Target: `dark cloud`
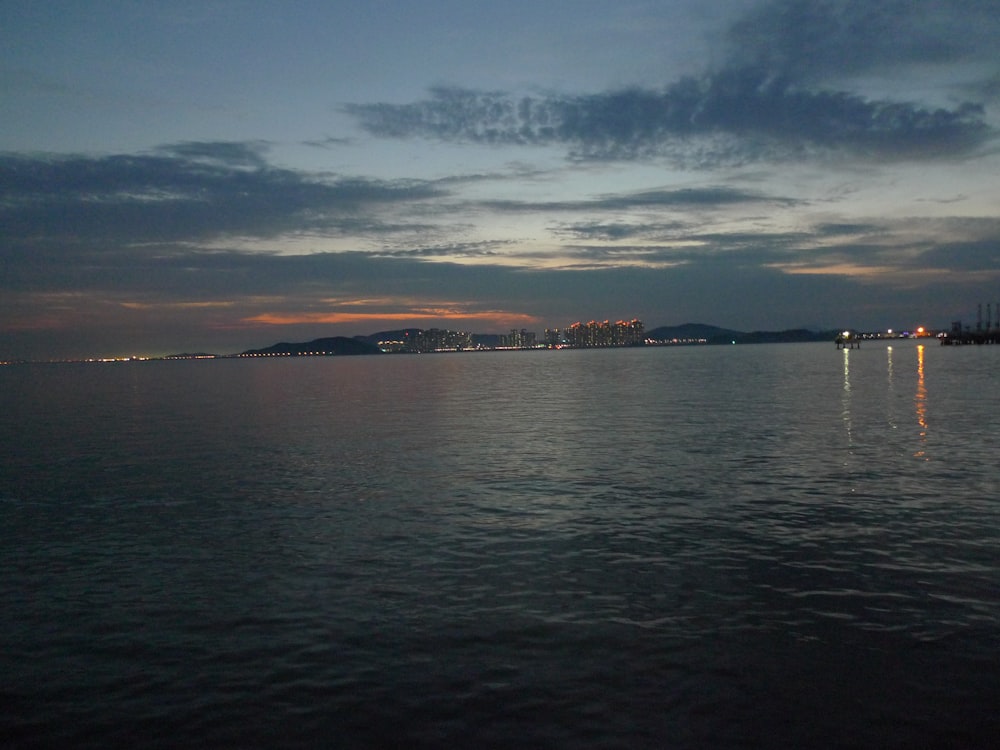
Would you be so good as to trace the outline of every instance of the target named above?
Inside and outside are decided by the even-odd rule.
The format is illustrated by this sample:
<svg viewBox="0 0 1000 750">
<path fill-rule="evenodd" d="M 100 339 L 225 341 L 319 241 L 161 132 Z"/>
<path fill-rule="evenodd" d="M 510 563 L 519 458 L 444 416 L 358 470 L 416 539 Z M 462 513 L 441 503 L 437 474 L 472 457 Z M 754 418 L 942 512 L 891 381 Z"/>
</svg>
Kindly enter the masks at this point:
<svg viewBox="0 0 1000 750">
<path fill-rule="evenodd" d="M 13 292 L 93 294 L 147 300 L 184 300 L 191 301 L 285 295 L 298 300 L 356 289 L 370 290 L 374 286 L 408 278 L 419 278 L 417 268 L 423 268 L 425 275 L 428 264 L 418 258 L 386 258 L 363 252 L 318 253 L 291 255 L 223 249 L 208 251 L 176 245 L 148 246 L 139 250 L 129 247 L 105 248 L 95 244 L 68 250 L 59 246 L 19 248 L 5 256 L 5 290 Z"/>
<path fill-rule="evenodd" d="M 545 213 L 568 212 L 599 212 L 673 208 L 691 210 L 729 207 L 741 204 L 768 204 L 791 205 L 797 203 L 795 199 L 730 188 L 708 186 L 703 188 L 662 189 L 603 195 L 587 200 L 563 201 L 537 201 L 497 200 L 480 202 L 475 205 L 499 212 L 540 212 Z"/>
<path fill-rule="evenodd" d="M 1000 268 L 1000 247 L 996 237 L 986 240 L 940 244 L 922 253 L 910 262 L 916 268 L 944 271 L 971 272 L 982 272 L 990 278 L 995 276 Z"/>
<path fill-rule="evenodd" d="M 267 166 L 265 155 L 268 145 L 262 141 L 249 143 L 212 141 L 214 142 L 185 142 L 163 146 L 156 150 L 164 154 L 195 162 L 200 161 L 235 167 L 263 168 Z"/>
<path fill-rule="evenodd" d="M 1000 72 L 989 77 L 972 83 L 969 87 L 969 91 L 970 95 L 985 101 L 994 102 L 1000 102 Z"/>
<path fill-rule="evenodd" d="M 750 11 L 730 28 L 731 65 L 758 67 L 794 80 L 815 80 L 903 66 L 981 61 L 996 65 L 996 47 L 1000 34 L 1000 15 L 995 0 L 800 0 L 772 0 Z"/>
<path fill-rule="evenodd" d="M 356 104 L 345 107 L 371 135 L 390 138 L 424 137 L 450 142 L 501 145 L 546 145 L 564 147 L 572 158 L 586 160 L 632 160 L 660 156 L 687 168 L 832 155 L 887 161 L 968 155 L 996 135 L 987 124 L 981 101 L 996 100 L 1000 17 L 994 0 L 774 0 L 749 9 L 728 31 L 725 64 L 699 77 L 688 76 L 659 89 L 635 88 L 586 95 L 550 94 L 518 97 L 504 92 L 442 87 L 431 89 L 429 98 L 408 104 Z M 872 98 L 841 88 L 846 76 L 874 71 L 884 74 L 918 64 L 924 70 L 937 64 L 977 64 L 981 79 L 963 84 L 966 95 L 974 99 L 945 108 L 916 102 Z"/>
<path fill-rule="evenodd" d="M 372 255 L 384 258 L 485 258 L 497 257 L 501 255 L 501 248 L 512 243 L 508 241 L 480 241 L 482 242 L 451 243 L 405 249 L 383 249 L 373 252 Z"/>
<path fill-rule="evenodd" d="M 686 252 L 644 245 L 635 245 L 616 244 L 606 245 L 565 246 L 562 253 L 573 260 L 573 268 L 576 272 L 582 269 L 597 269 L 625 264 L 634 265 L 657 265 L 686 262 Z"/>
<path fill-rule="evenodd" d="M 320 140 L 314 140 L 302 141 L 303 145 L 311 146 L 316 148 L 327 149 L 344 146 L 348 146 L 353 144 L 353 139 L 347 138 L 329 136 Z"/>
<path fill-rule="evenodd" d="M 739 250 L 741 258 L 749 258 L 751 262 L 763 262 L 779 257 L 778 253 L 799 250 L 810 245 L 811 235 L 806 232 L 761 232 L 693 233 L 688 236 L 689 241 L 701 243 L 703 247 L 731 255 L 734 251 Z M 747 254 L 747 250 L 753 250 L 754 254 Z"/>
<path fill-rule="evenodd" d="M 649 223 L 599 222 L 585 222 L 560 225 L 552 230 L 558 235 L 579 240 L 616 241 L 644 238 L 662 238 L 666 236 L 675 236 L 687 228 L 688 224 L 681 222 Z"/>
<path fill-rule="evenodd" d="M 876 234 L 884 232 L 886 228 L 873 224 L 841 223 L 824 223 L 814 227 L 814 232 L 819 235 L 831 237 Z"/>
<path fill-rule="evenodd" d="M 981 106 L 967 102 L 952 109 L 927 108 L 911 103 L 873 100 L 838 90 L 809 90 L 763 67 L 729 68 L 702 78 L 684 78 L 662 90 L 635 89 L 581 96 L 514 97 L 501 93 L 435 87 L 427 100 L 409 104 L 355 104 L 346 108 L 370 134 L 382 137 L 423 137 L 456 142 L 514 145 L 560 145 L 574 158 L 631 160 L 658 155 L 691 166 L 708 166 L 836 153 L 879 160 L 917 159 L 966 154 L 983 144 L 991 135 Z"/>
<path fill-rule="evenodd" d="M 686 259 L 693 262 L 707 262 L 712 258 L 723 258 L 748 270 L 768 266 L 818 273 L 833 267 L 849 266 L 854 268 L 884 271 L 892 271 L 878 281 L 886 287 L 912 283 L 911 273 L 940 275 L 935 287 L 948 278 L 957 284 L 959 277 L 969 286 L 993 284 L 1000 274 L 1000 223 L 992 219 L 948 219 L 928 220 L 912 219 L 883 224 L 822 223 L 801 232 L 773 233 L 691 233 L 686 237 L 699 245 L 679 251 L 666 249 L 662 253 L 663 259 Z M 915 230 L 915 238 L 903 231 L 908 227 Z M 936 236 L 952 238 L 947 240 L 932 239 Z M 925 290 L 926 277 L 920 285 Z"/>
<path fill-rule="evenodd" d="M 789 205 L 796 203 L 794 199 L 765 195 L 760 193 L 724 187 L 707 186 L 702 188 L 689 188 L 652 190 L 602 197 L 598 202 L 605 208 L 679 207 L 690 208 L 718 206 L 728 206 L 751 203 L 778 203 Z"/>
<path fill-rule="evenodd" d="M 102 157 L 0 155 L 0 238 L 6 242 L 60 240 L 69 244 L 96 238 L 112 242 L 161 242 L 200 241 L 229 235 L 271 237 L 287 232 L 358 230 L 358 214 L 364 207 L 406 203 L 444 195 L 443 190 L 428 183 L 409 181 L 384 181 L 353 178 L 319 179 L 307 174 L 267 166 L 256 146 L 234 143 L 189 143 L 167 147 L 158 155 L 118 155 Z M 370 229 L 380 229 L 365 218 Z"/>
</svg>

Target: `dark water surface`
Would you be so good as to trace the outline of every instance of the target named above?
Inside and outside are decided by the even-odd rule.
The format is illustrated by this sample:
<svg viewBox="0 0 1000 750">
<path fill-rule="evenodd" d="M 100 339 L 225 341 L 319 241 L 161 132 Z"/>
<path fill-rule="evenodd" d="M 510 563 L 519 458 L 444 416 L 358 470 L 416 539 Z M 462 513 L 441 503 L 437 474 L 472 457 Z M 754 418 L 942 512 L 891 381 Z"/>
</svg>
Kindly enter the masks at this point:
<svg viewBox="0 0 1000 750">
<path fill-rule="evenodd" d="M 0 367 L 0 746 L 254 747 L 889 748 L 988 747 L 1000 734 L 1000 406 L 1000 347 L 945 348 L 902 342 L 840 353 L 832 344 Z"/>
</svg>

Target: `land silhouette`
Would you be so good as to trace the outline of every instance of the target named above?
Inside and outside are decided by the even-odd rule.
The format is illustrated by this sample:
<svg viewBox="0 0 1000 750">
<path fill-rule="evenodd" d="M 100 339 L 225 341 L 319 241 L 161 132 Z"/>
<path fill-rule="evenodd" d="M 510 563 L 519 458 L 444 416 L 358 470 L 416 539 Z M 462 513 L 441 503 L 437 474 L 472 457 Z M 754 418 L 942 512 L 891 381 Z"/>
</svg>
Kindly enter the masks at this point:
<svg viewBox="0 0 1000 750">
<path fill-rule="evenodd" d="M 772 331 L 742 331 L 698 323 L 687 323 L 682 325 L 657 327 L 645 333 L 646 340 L 660 345 L 709 344 L 799 343 L 804 342 L 833 341 L 838 333 L 831 330 L 819 331 L 801 328 Z M 281 356 L 343 356 L 384 354 L 379 342 L 412 340 L 425 329 L 418 328 L 401 329 L 382 331 L 366 335 L 325 337 L 304 342 L 279 342 L 260 349 L 250 349 L 235 355 L 214 355 L 221 356 L 256 357 Z M 471 340 L 473 349 L 489 349 L 501 346 L 502 336 L 498 334 L 472 333 Z M 197 355 L 178 354 L 171 357 L 192 357 Z M 201 354 L 196 356 L 213 356 Z"/>
</svg>

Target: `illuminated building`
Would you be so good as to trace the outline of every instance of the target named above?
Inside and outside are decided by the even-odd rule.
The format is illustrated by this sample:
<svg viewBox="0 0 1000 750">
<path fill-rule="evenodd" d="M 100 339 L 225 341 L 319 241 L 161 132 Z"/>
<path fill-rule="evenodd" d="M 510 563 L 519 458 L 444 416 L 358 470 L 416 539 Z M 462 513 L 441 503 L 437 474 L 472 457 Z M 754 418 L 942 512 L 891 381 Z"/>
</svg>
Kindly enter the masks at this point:
<svg viewBox="0 0 1000 750">
<path fill-rule="evenodd" d="M 644 344 L 644 327 L 642 322 L 637 319 L 629 321 L 618 321 L 613 324 L 606 320 L 602 322 L 592 321 L 585 324 L 578 322 L 563 330 L 563 338 L 568 346 L 580 348 L 610 347 L 625 346 L 635 346 Z"/>
<path fill-rule="evenodd" d="M 556 348 L 566 344 L 567 343 L 564 337 L 562 329 L 557 328 L 552 329 L 545 329 L 544 336 L 544 341 L 545 345 L 551 348 Z"/>
<path fill-rule="evenodd" d="M 509 334 L 502 337 L 502 345 L 507 348 L 534 348 L 536 345 L 536 333 L 522 329 L 511 329 Z"/>
<path fill-rule="evenodd" d="M 433 328 L 427 330 L 417 331 L 412 344 L 412 350 L 418 352 L 453 351 L 459 351 L 472 348 L 472 334 L 467 332 L 453 331 Z"/>
</svg>

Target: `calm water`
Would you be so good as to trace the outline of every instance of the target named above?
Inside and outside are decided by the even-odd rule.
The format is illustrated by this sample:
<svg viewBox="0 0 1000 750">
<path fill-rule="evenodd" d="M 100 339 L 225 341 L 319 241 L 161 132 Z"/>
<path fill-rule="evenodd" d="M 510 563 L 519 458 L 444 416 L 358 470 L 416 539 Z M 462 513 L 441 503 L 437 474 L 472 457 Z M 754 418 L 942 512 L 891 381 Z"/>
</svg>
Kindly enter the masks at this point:
<svg viewBox="0 0 1000 750">
<path fill-rule="evenodd" d="M 139 745 L 147 747 L 547 747 L 592 748 L 985 747 L 1000 734 L 1000 478 L 998 442 L 1000 347 L 945 348 L 901 342 L 840 353 L 832 344 L 83 365 L 31 365 L 0 368 L 0 743 L 6 747 Z"/>
</svg>

